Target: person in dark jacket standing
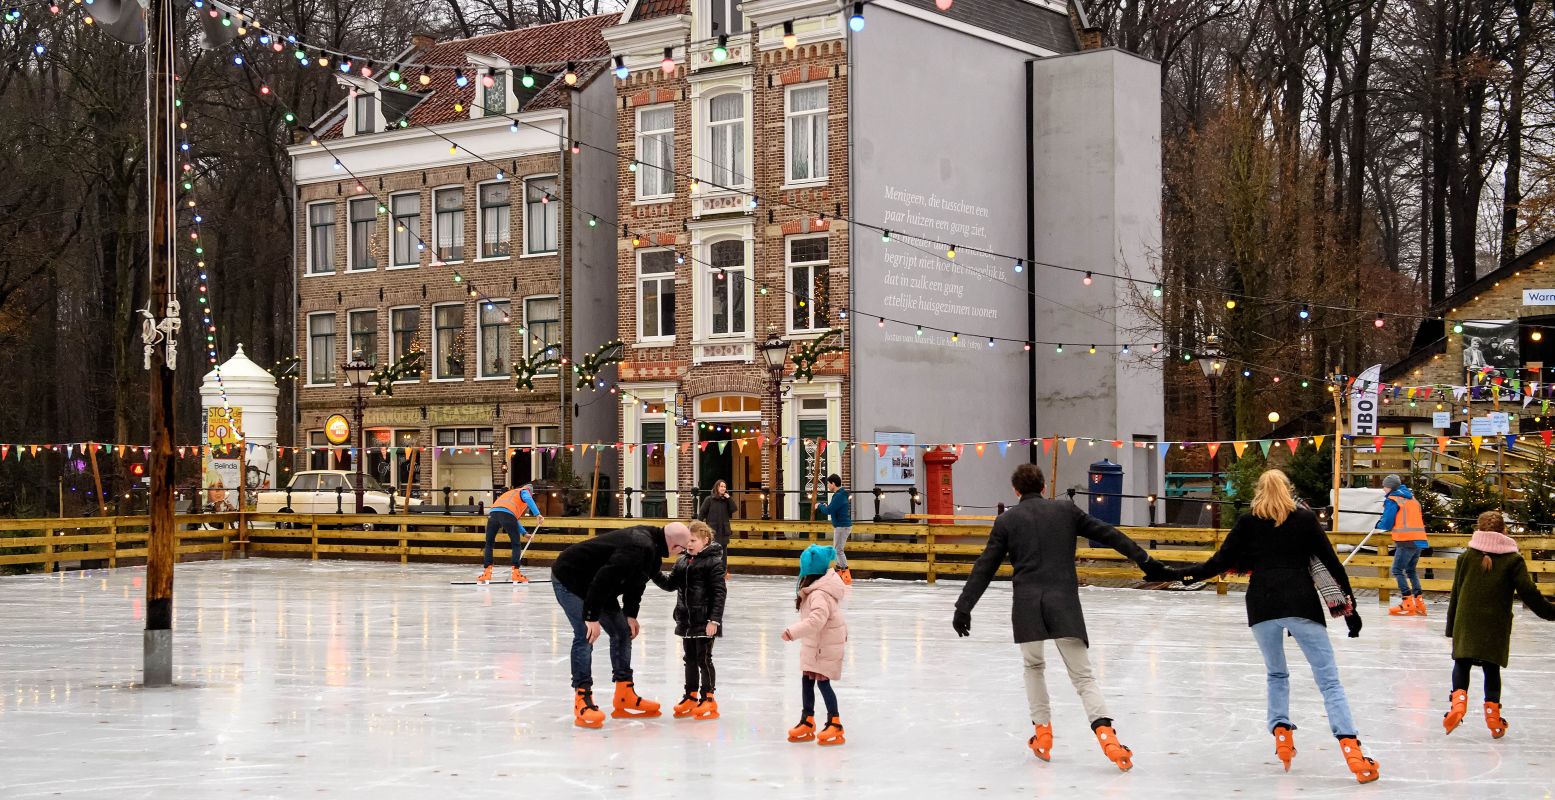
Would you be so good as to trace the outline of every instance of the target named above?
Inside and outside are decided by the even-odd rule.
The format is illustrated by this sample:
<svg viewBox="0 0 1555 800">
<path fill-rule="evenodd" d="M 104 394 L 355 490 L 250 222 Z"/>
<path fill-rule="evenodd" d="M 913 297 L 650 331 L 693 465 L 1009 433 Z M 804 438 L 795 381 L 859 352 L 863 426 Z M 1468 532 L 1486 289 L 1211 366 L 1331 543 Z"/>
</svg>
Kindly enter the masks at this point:
<svg viewBox="0 0 1555 800">
<path fill-rule="evenodd" d="M 723 549 L 727 549 L 732 535 L 731 521 L 737 514 L 737 504 L 728 491 L 728 485 L 722 478 L 714 482 L 712 493 L 703 501 L 696 518 L 707 523 L 713 533 L 714 539 Z"/>
<path fill-rule="evenodd" d="M 845 553 L 845 548 L 851 533 L 853 522 L 850 493 L 842 485 L 842 478 L 836 474 L 832 474 L 827 477 L 826 482 L 831 496 L 828 502 L 820 509 L 832 523 L 834 531 L 834 541 L 833 546 L 836 552 L 836 568 L 840 576 L 846 584 L 852 584 L 852 578 Z"/>
<path fill-rule="evenodd" d="M 1279 469 L 1269 469 L 1259 476 L 1250 512 L 1239 517 L 1217 552 L 1205 563 L 1168 571 L 1186 582 L 1202 581 L 1232 569 L 1251 573 L 1245 601 L 1249 626 L 1264 658 L 1267 672 L 1267 726 L 1275 738 L 1276 754 L 1288 770 L 1295 751 L 1289 707 L 1289 674 L 1283 641 L 1287 634 L 1295 639 L 1311 667 L 1324 700 L 1332 734 L 1338 739 L 1349 768 L 1361 784 L 1377 780 L 1380 774 L 1377 763 L 1363 754 L 1340 677 L 1334 652 L 1326 632 L 1324 602 L 1315 582 L 1319 565 L 1338 586 L 1345 602 L 1339 604 L 1352 638 L 1359 636 L 1361 624 L 1347 575 L 1315 514 L 1295 501 L 1290 479 Z"/>
<path fill-rule="evenodd" d="M 1118 741 L 1089 661 L 1088 640 L 1079 597 L 1075 558 L 1078 538 L 1090 539 L 1111 547 L 1140 566 L 1149 581 L 1169 580 L 1169 570 L 1121 532 L 1091 516 L 1069 501 L 1041 498 L 1046 479 L 1038 466 L 1024 463 L 1015 469 L 1011 482 L 1020 502 L 995 520 L 984 552 L 980 555 L 957 602 L 953 625 L 960 637 L 970 635 L 971 613 L 1006 557 L 1014 567 L 1012 620 L 1015 640 L 1020 646 L 1025 666 L 1025 680 L 1034 734 L 1027 742 L 1037 757 L 1050 761 L 1052 742 L 1049 697 L 1045 682 L 1044 641 L 1053 639 L 1091 721 L 1091 726 L 1105 755 L 1125 772 L 1132 767 L 1131 752 Z"/>
<path fill-rule="evenodd" d="M 637 616 L 644 587 L 653 576 L 659 575 L 663 559 L 685 551 L 690 536 L 686 525 L 674 521 L 664 528 L 637 526 L 614 531 L 570 545 L 559 554 L 552 568 L 553 592 L 572 626 L 571 669 L 575 701 L 575 725 L 599 729 L 605 716 L 592 701 L 592 646 L 603 630 L 610 638 L 610 654 L 615 691 L 612 717 L 658 717 L 659 703 L 642 698 L 635 692 L 631 662 L 631 642 L 640 632 Z"/>
<path fill-rule="evenodd" d="M 695 521 L 689 525 L 690 537 L 685 553 L 679 558 L 668 577 L 656 573 L 652 576 L 656 585 L 665 590 L 679 592 L 674 612 L 675 636 L 682 638 L 685 670 L 685 692 L 673 709 L 675 718 L 717 719 L 719 715 L 715 698 L 716 674 L 712 660 L 713 643 L 722 635 L 722 623 L 727 587 L 723 549 L 713 538 L 713 531 L 705 522 Z"/>
<path fill-rule="evenodd" d="M 1528 571 L 1516 541 L 1505 534 L 1505 520 L 1500 511 L 1482 512 L 1465 552 L 1455 561 L 1453 589 L 1447 612 L 1446 634 L 1452 639 L 1453 668 L 1449 710 L 1444 716 L 1444 731 L 1450 735 L 1466 715 L 1471 668 L 1479 665 L 1484 676 L 1484 717 L 1494 739 L 1504 736 L 1509 724 L 1501 715 L 1501 668 L 1508 666 L 1513 619 L 1513 599 L 1520 599 L 1529 610 L 1545 620 L 1555 620 L 1555 604 L 1544 598 Z"/>
</svg>

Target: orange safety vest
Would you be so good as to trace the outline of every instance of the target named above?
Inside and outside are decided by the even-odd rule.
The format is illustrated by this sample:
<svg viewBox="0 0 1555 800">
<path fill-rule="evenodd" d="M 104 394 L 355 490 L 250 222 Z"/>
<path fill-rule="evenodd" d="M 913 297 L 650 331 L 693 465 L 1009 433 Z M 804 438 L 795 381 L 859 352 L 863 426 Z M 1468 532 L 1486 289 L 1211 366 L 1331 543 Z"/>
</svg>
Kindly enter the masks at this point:
<svg viewBox="0 0 1555 800">
<path fill-rule="evenodd" d="M 500 508 L 509 512 L 517 519 L 521 519 L 528 510 L 521 498 L 521 493 L 530 489 L 529 485 L 511 490 L 504 493 L 495 500 L 492 505 L 493 510 Z"/>
<path fill-rule="evenodd" d="M 1391 533 L 1392 541 L 1422 541 L 1428 539 L 1421 507 L 1417 499 L 1394 496 L 1386 498 L 1396 503 L 1398 507 Z"/>
</svg>

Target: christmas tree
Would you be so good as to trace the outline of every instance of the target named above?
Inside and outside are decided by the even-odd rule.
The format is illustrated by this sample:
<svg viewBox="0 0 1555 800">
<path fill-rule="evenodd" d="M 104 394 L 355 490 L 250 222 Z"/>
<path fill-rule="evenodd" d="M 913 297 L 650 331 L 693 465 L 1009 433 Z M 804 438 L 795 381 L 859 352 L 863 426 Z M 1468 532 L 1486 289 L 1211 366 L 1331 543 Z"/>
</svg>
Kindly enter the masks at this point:
<svg viewBox="0 0 1555 800">
<path fill-rule="evenodd" d="M 1426 526 L 1427 532 L 1447 532 L 1449 528 L 1449 518 L 1451 511 L 1445 498 L 1432 488 L 1432 475 L 1423 468 L 1419 460 L 1412 463 L 1406 483 L 1421 507 Z"/>
<path fill-rule="evenodd" d="M 1462 482 L 1452 506 L 1453 517 L 1457 518 L 1456 527 L 1461 530 L 1471 530 L 1479 514 L 1485 511 L 1499 509 L 1501 505 L 1501 501 L 1498 490 L 1490 483 L 1488 469 L 1471 456 L 1463 461 L 1459 476 Z"/>
<path fill-rule="evenodd" d="M 1546 530 L 1555 525 L 1555 460 L 1551 460 L 1549 449 L 1541 449 L 1538 461 L 1534 463 L 1524 477 L 1523 488 L 1523 499 L 1518 508 L 1518 513 L 1524 525 L 1532 529 Z"/>
</svg>

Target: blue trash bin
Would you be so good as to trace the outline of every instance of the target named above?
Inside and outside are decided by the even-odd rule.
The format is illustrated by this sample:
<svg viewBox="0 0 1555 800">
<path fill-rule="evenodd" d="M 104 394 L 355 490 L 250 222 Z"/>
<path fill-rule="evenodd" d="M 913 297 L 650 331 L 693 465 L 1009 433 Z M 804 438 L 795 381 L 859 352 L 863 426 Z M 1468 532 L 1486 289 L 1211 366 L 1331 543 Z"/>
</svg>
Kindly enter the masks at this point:
<svg viewBox="0 0 1555 800">
<path fill-rule="evenodd" d="M 1120 465 L 1104 459 L 1090 465 L 1088 485 L 1089 489 L 1088 512 L 1098 519 L 1116 527 L 1121 521 L 1121 500 L 1124 472 Z M 1092 547 L 1099 546 L 1093 541 Z"/>
</svg>

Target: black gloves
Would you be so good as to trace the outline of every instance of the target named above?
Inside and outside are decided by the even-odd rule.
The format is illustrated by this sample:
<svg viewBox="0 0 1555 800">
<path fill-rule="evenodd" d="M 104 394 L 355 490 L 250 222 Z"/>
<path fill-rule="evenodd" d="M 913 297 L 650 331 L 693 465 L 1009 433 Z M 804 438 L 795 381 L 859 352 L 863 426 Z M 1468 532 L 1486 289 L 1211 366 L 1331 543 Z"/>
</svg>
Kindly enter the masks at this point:
<svg viewBox="0 0 1555 800">
<path fill-rule="evenodd" d="M 960 637 L 966 637 L 970 635 L 971 625 L 971 616 L 969 612 L 957 609 L 954 613 L 952 627 Z"/>
<path fill-rule="evenodd" d="M 1169 582 L 1177 579 L 1175 572 L 1162 563 L 1152 557 L 1147 556 L 1146 560 L 1139 564 L 1147 582 Z"/>
<path fill-rule="evenodd" d="M 1362 619 L 1357 611 L 1352 610 L 1344 619 L 1349 631 L 1348 638 L 1358 638 L 1362 629 Z"/>
</svg>

